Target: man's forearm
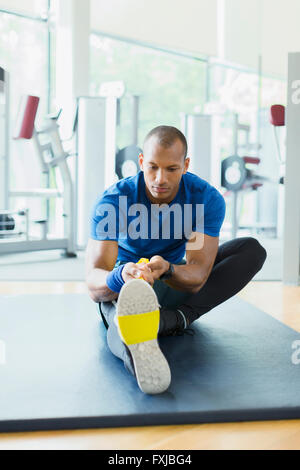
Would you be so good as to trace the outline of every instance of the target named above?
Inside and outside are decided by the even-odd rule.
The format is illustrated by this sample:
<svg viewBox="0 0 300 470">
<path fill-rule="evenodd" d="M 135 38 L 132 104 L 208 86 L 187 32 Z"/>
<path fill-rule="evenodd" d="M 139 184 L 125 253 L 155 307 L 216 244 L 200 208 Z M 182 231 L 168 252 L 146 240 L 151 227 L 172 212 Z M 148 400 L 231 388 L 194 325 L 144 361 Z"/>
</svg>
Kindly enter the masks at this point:
<svg viewBox="0 0 300 470">
<path fill-rule="evenodd" d="M 114 300 L 118 297 L 118 294 L 110 290 L 106 284 L 106 278 L 109 273 L 109 271 L 97 268 L 94 268 L 89 274 L 86 281 L 90 296 L 94 302 L 98 303 L 101 302 L 106 302 Z"/>
<path fill-rule="evenodd" d="M 171 279 L 167 280 L 166 283 L 171 287 L 179 291 L 186 292 L 196 293 L 203 287 L 206 282 L 208 278 L 208 274 L 206 269 L 197 264 L 193 264 L 189 265 L 174 265 L 174 272 Z"/>
</svg>

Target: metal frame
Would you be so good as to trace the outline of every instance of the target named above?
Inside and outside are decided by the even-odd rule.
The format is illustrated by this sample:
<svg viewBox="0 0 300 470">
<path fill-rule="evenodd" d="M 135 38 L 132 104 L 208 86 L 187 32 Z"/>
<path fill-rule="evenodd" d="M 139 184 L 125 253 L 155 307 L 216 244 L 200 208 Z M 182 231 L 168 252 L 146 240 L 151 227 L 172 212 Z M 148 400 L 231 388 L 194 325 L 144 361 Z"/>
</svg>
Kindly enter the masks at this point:
<svg viewBox="0 0 300 470">
<path fill-rule="evenodd" d="M 165 47 L 146 42 L 133 39 L 109 33 L 98 30 L 91 30 L 91 34 L 97 36 L 106 37 L 110 39 L 131 44 L 137 46 L 148 48 L 160 52 L 178 56 L 183 58 L 190 59 L 200 62 L 204 63 L 208 63 L 209 59 L 209 56 L 200 57 L 194 54 L 190 54 L 186 52 L 178 51 Z"/>
<path fill-rule="evenodd" d="M 49 175 L 51 168 L 57 167 L 60 172 L 64 186 L 63 191 L 49 188 L 43 188 L 28 190 L 11 190 L 7 185 L 7 194 L 8 202 L 5 213 L 9 212 L 9 202 L 10 198 L 26 197 L 42 198 L 48 201 L 51 198 L 63 198 L 64 204 L 64 232 L 67 236 L 56 239 L 47 239 L 47 221 L 44 222 L 43 233 L 42 239 L 36 240 L 29 238 L 28 222 L 27 221 L 26 240 L 6 240 L 0 242 L 0 254 L 5 254 L 9 253 L 46 250 L 61 249 L 65 250 L 66 256 L 71 257 L 76 256 L 76 234 L 75 215 L 76 211 L 75 190 L 70 170 L 67 161 L 69 154 L 64 151 L 63 145 L 60 137 L 57 119 L 49 116 L 46 120 L 45 127 L 38 132 L 34 130 L 32 138 L 39 157 L 42 173 Z M 48 136 L 49 142 L 41 145 L 40 138 L 41 135 Z M 45 160 L 45 152 L 49 153 L 49 150 L 53 158 Z M 9 157 L 6 153 L 6 173 L 9 166 Z"/>
<path fill-rule="evenodd" d="M 34 16 L 28 15 L 18 12 L 1 8 L 0 9 L 0 13 L 2 13 L 18 17 L 23 19 L 27 19 L 33 21 L 44 23 L 47 23 L 48 19 L 47 18 L 43 18 L 38 16 Z"/>
<path fill-rule="evenodd" d="M 45 24 L 46 27 L 47 25 L 48 35 L 47 53 L 48 57 L 48 69 L 47 73 L 48 85 L 48 97 L 47 95 L 48 112 L 50 112 L 51 104 L 51 83 L 52 79 L 51 68 L 51 52 L 52 54 L 51 43 L 52 35 L 50 26 L 49 22 L 51 7 L 52 0 L 48 0 L 48 8 L 47 17 L 43 18 L 38 16 L 33 16 L 14 11 L 5 9 L 6 8 L 0 8 L 0 12 L 9 15 L 14 16 L 18 18 Z"/>
<path fill-rule="evenodd" d="M 220 140 L 216 138 L 216 134 L 219 132 L 220 120 L 220 116 L 207 114 L 187 114 L 181 113 L 181 129 L 187 138 L 188 148 L 188 156 L 191 158 L 190 171 L 207 181 L 214 186 L 219 187 L 220 185 L 220 163 L 219 159 L 220 155 L 218 146 Z"/>
</svg>

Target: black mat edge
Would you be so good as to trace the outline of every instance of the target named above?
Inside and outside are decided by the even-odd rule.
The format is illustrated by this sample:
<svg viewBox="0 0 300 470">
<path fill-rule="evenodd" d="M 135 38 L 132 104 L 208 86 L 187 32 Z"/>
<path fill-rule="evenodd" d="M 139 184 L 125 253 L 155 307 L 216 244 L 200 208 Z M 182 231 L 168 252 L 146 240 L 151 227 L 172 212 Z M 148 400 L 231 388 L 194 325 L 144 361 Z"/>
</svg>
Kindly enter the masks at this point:
<svg viewBox="0 0 300 470">
<path fill-rule="evenodd" d="M 250 410 L 224 410 L 216 412 L 203 412 L 199 413 L 195 412 L 181 413 L 176 415 L 163 413 L 159 414 L 143 415 L 134 415 L 95 417 L 59 418 L 46 419 L 3 421 L 0 422 L 0 433 L 14 433 L 25 432 L 88 429 L 115 428 L 170 425 L 179 425 L 236 422 L 263 421 L 292 420 L 300 419 L 300 407 L 292 408 L 272 409 Z"/>
</svg>

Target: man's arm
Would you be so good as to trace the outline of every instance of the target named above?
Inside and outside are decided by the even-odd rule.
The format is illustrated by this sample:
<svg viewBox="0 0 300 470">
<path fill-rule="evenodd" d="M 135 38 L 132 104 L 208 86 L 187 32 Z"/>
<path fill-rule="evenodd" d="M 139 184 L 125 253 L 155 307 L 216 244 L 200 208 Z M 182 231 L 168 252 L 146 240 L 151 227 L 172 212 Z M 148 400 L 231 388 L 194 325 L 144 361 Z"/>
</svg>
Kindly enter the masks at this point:
<svg viewBox="0 0 300 470">
<path fill-rule="evenodd" d="M 107 276 L 114 268 L 118 254 L 118 243 L 115 241 L 99 241 L 90 239 L 87 246 L 86 255 L 86 281 L 90 297 L 97 303 L 115 300 L 119 294 L 110 290 L 106 283 Z M 152 286 L 154 282 L 153 275 L 150 269 L 145 265 L 138 265 L 134 263 L 127 263 L 124 267 L 122 274 L 124 282 L 142 277 Z"/>
<path fill-rule="evenodd" d="M 187 249 L 186 254 L 187 265 L 174 265 L 174 272 L 171 279 L 165 282 L 171 287 L 177 290 L 185 292 L 197 293 L 205 284 L 211 272 L 217 255 L 219 243 L 219 237 L 211 237 L 207 235 L 199 234 L 195 235 L 200 235 L 203 239 L 202 248 L 196 249 Z M 168 270 L 169 263 L 160 256 L 154 256 L 148 265 L 152 270 L 154 279 L 158 279 L 162 274 Z M 192 244 L 187 245 L 192 248 Z M 195 233 L 192 237 L 194 240 Z"/>
<path fill-rule="evenodd" d="M 94 302 L 101 302 L 114 300 L 117 298 L 118 294 L 110 290 L 106 284 L 106 276 L 114 269 L 118 254 L 118 243 L 115 241 L 99 241 L 90 239 L 87 246 L 86 253 L 86 281 L 90 297 L 91 297 Z"/>
</svg>

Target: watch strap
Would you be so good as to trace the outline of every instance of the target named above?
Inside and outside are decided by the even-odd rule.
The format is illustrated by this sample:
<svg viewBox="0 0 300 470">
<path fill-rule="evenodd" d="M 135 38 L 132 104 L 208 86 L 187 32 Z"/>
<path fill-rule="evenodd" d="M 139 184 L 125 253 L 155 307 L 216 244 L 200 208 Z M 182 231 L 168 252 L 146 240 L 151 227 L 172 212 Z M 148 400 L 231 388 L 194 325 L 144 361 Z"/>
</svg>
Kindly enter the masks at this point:
<svg viewBox="0 0 300 470">
<path fill-rule="evenodd" d="M 169 264 L 169 268 L 165 273 L 161 275 L 159 279 L 163 281 L 166 280 L 170 279 L 172 276 L 174 272 L 174 265 L 170 263 Z"/>
</svg>

